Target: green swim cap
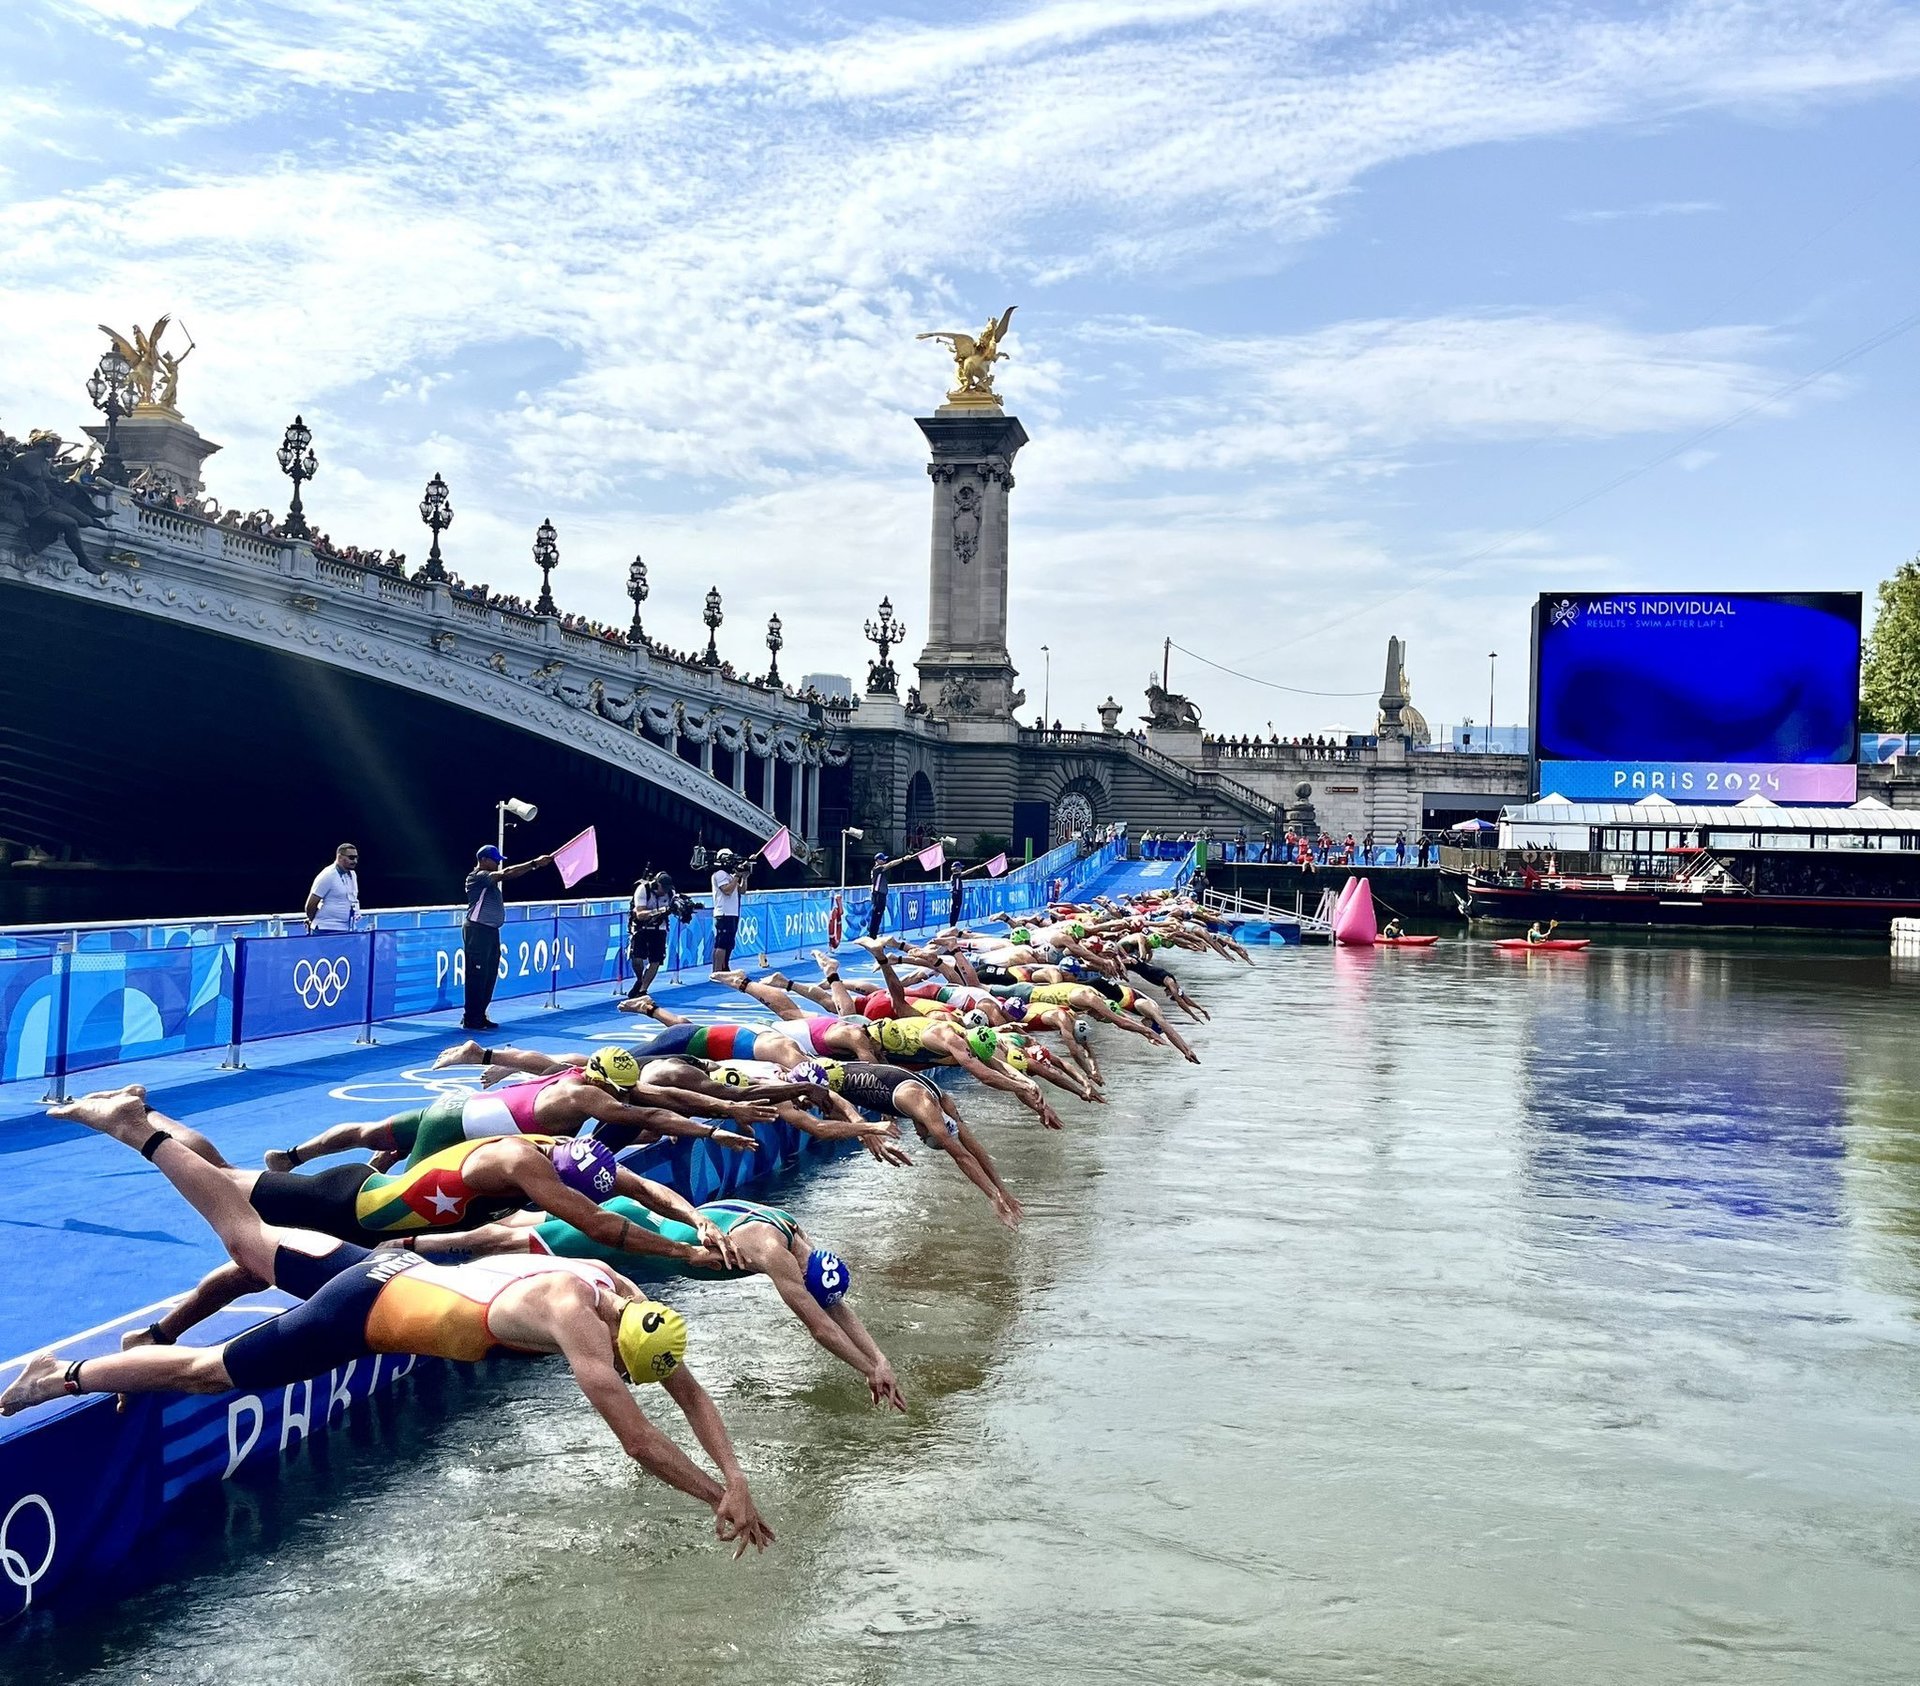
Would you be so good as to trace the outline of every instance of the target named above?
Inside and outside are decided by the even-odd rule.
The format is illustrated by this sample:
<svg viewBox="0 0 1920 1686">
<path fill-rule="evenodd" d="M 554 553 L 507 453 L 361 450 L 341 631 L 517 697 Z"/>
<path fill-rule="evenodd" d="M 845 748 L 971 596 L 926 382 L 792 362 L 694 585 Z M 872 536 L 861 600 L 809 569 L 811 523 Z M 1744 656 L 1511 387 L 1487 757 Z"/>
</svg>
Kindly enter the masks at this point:
<svg viewBox="0 0 1920 1686">
<path fill-rule="evenodd" d="M 995 1030 L 989 1027 L 980 1027 L 968 1032 L 968 1045 L 975 1057 L 983 1061 L 992 1059 L 998 1047 L 998 1038 Z"/>
<path fill-rule="evenodd" d="M 1070 927 L 1070 935 L 1077 940 L 1086 938 L 1087 930 L 1083 924 L 1075 923 Z"/>
<path fill-rule="evenodd" d="M 1015 927 L 1010 934 L 1012 942 L 1017 945 L 1025 945 L 1031 940 L 1031 930 L 1026 927 Z"/>
<path fill-rule="evenodd" d="M 1161 949 L 1164 945 L 1164 938 L 1156 934 L 1148 936 L 1148 944 L 1150 949 Z"/>
</svg>

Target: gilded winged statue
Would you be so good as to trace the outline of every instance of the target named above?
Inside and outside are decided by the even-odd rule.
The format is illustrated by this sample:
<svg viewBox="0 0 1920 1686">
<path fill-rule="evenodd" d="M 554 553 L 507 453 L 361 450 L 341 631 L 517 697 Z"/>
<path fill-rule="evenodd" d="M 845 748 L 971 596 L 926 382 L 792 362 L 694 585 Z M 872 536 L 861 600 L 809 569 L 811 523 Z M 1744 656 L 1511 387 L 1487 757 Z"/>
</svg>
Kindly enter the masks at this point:
<svg viewBox="0 0 1920 1686">
<path fill-rule="evenodd" d="M 163 314 L 148 332 L 135 325 L 131 342 L 103 323 L 99 326 L 131 368 L 129 379 L 136 409 L 156 407 L 155 384 L 164 366 L 166 375 L 160 407 L 170 407 L 177 396 L 177 369 L 182 358 L 163 357 L 159 350 L 159 343 L 171 321 L 171 314 Z"/>
<path fill-rule="evenodd" d="M 916 335 L 917 340 L 939 340 L 947 343 L 955 359 L 957 384 L 948 394 L 949 402 L 998 403 L 999 399 L 993 388 L 992 364 L 1007 357 L 999 348 L 1016 307 L 1010 305 L 997 320 L 991 318 L 977 336 L 957 331 L 936 331 Z"/>
</svg>

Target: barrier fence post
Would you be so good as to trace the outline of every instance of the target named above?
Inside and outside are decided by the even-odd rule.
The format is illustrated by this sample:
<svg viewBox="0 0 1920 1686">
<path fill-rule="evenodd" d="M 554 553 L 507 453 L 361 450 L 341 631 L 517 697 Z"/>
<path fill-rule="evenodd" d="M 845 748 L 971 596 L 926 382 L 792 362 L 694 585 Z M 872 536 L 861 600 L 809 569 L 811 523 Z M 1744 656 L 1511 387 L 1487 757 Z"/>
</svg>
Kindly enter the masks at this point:
<svg viewBox="0 0 1920 1686">
<path fill-rule="evenodd" d="M 357 1045 L 373 1046 L 378 1044 L 373 1034 L 375 995 L 375 961 L 376 941 L 372 930 L 366 933 L 367 943 L 366 982 L 364 1020 L 361 1035 L 355 1039 Z"/>
<path fill-rule="evenodd" d="M 42 1098 L 44 1104 L 63 1104 L 70 1098 L 66 1090 L 68 1027 L 70 1011 L 71 968 L 77 951 L 78 936 L 76 932 L 69 935 L 61 950 L 55 953 L 56 989 L 56 1019 L 51 1045 L 51 1089 Z"/>
<path fill-rule="evenodd" d="M 549 999 L 546 1005 L 546 1010 L 557 1010 L 557 992 L 560 969 L 560 918 L 556 915 L 552 921 L 553 933 L 550 948 Z"/>
<path fill-rule="evenodd" d="M 235 1071 L 245 1069 L 240 1057 L 240 1048 L 244 1035 L 243 1026 L 248 943 L 249 939 L 237 936 L 234 940 L 235 952 L 234 975 L 234 993 L 231 1038 L 227 1057 L 218 1069 Z"/>
</svg>

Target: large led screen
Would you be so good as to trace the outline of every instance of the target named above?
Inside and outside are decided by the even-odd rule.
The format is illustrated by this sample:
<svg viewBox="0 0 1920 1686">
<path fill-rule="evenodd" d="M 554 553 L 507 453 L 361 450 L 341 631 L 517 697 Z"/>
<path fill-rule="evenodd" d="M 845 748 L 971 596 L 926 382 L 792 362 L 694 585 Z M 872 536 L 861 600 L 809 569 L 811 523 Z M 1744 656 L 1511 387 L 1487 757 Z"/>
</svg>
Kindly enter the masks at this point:
<svg viewBox="0 0 1920 1686">
<path fill-rule="evenodd" d="M 1782 803 L 1850 802 L 1855 799 L 1861 604 L 1859 593 L 1672 595 L 1543 594 L 1534 612 L 1534 741 L 1539 789 L 1575 799 L 1635 800 L 1656 792 L 1680 802 L 1733 802 L 1757 794 Z"/>
</svg>

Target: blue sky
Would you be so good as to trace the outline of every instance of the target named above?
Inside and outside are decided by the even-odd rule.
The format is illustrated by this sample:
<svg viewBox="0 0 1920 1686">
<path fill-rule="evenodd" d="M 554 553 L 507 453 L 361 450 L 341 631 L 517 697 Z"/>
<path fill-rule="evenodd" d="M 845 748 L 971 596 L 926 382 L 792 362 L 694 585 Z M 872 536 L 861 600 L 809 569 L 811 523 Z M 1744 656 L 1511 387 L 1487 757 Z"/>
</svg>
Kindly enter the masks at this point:
<svg viewBox="0 0 1920 1686">
<path fill-rule="evenodd" d="M 1175 652 L 1175 676 L 1219 730 L 1370 724 L 1374 691 L 1388 634 L 1408 638 L 1415 699 L 1435 722 L 1485 713 L 1487 652 L 1500 651 L 1500 719 L 1523 707 L 1527 607 L 1540 589 L 1872 587 L 1920 545 L 1920 327 L 1821 371 L 1920 308 L 1920 9 L 1868 0 L 1448 7 L 1347 0 L 1059 0 L 1029 5 L 649 8 L 618 0 L 337 0 L 13 0 L 0 15 L 0 306 L 10 327 L 0 426 L 78 428 L 99 323 L 177 315 L 199 342 L 181 389 L 188 416 L 224 447 L 208 478 L 229 504 L 284 503 L 271 449 L 295 409 L 313 426 L 323 466 L 307 506 L 336 539 L 425 553 L 413 505 L 435 470 L 453 487 L 449 558 L 468 576 L 532 594 L 531 531 L 545 515 L 561 530 L 563 602 L 623 622 L 626 562 L 645 553 L 654 583 L 648 626 L 688 648 L 710 583 L 726 595 L 725 649 L 749 664 L 770 611 L 786 622 L 785 670 L 864 671 L 856 628 L 884 591 L 922 635 L 928 486 L 914 416 L 938 403 L 948 370 L 916 330 L 965 326 L 1019 304 L 999 384 L 1034 439 L 1017 464 L 1012 644 L 1035 710 L 1049 643 L 1054 712 L 1074 724 L 1110 691 L 1131 708 L 1166 636 L 1249 680 Z"/>
</svg>

